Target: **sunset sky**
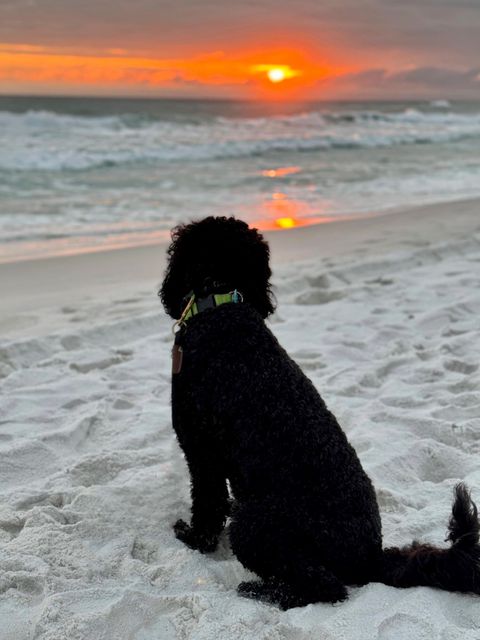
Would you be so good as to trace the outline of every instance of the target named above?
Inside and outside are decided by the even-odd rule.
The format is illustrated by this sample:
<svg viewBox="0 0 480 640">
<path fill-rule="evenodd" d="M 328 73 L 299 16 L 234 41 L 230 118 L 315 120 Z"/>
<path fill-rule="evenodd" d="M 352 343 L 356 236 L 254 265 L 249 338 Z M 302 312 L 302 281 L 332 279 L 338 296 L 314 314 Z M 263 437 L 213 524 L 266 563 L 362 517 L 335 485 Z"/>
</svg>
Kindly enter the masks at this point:
<svg viewBox="0 0 480 640">
<path fill-rule="evenodd" d="M 0 94 L 112 95 L 203 97 L 343 99 L 447 98 L 480 99 L 480 0 L 298 0 L 287 2 L 264 0 L 80 0 L 0 0 Z"/>
</svg>

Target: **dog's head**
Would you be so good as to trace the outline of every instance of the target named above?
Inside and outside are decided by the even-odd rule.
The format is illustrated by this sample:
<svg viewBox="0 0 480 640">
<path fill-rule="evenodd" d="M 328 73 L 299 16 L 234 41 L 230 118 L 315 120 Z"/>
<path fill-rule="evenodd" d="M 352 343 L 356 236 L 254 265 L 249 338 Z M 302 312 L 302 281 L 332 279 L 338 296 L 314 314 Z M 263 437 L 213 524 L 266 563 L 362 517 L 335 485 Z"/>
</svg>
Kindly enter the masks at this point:
<svg viewBox="0 0 480 640">
<path fill-rule="evenodd" d="M 269 264 L 269 245 L 256 229 L 249 228 L 246 223 L 233 217 L 208 217 L 202 220 L 185 225 L 180 225 L 171 230 L 172 241 L 168 249 L 168 265 L 159 294 L 166 311 L 171 317 L 178 319 L 185 305 L 185 298 L 192 290 L 199 298 L 213 291 L 225 292 L 237 289 L 243 296 L 244 300 L 252 305 L 264 318 L 274 311 L 273 297 L 269 280 L 271 275 Z"/>
</svg>

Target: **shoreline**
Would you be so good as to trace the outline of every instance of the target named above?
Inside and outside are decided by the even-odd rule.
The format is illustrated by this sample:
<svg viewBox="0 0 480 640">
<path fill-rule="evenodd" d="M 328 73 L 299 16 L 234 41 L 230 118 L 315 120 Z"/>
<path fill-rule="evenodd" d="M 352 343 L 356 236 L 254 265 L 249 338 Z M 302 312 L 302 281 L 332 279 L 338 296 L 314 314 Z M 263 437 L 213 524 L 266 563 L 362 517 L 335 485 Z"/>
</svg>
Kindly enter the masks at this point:
<svg viewBox="0 0 480 640">
<path fill-rule="evenodd" d="M 58 329 L 65 320 L 60 310 L 87 305 L 93 300 L 107 300 L 113 297 L 127 298 L 136 292 L 151 302 L 150 309 L 158 311 L 158 301 L 155 294 L 162 277 L 165 264 L 165 252 L 168 242 L 159 242 L 154 244 L 95 252 L 18 261 L 0 264 L 0 295 L 3 310 L 0 316 L 0 332 L 4 339 L 31 331 L 43 333 Z M 480 198 L 407 208 L 392 212 L 289 229 L 263 232 L 270 245 L 273 271 L 283 264 L 315 258 L 333 259 L 348 255 L 369 258 L 410 247 L 419 247 L 469 234 L 480 227 Z M 48 311 L 55 310 L 56 318 L 51 315 Z M 37 319 L 34 323 L 32 313 Z"/>
<path fill-rule="evenodd" d="M 303 229 L 315 229 L 319 227 L 342 224 L 349 222 L 356 223 L 360 221 L 407 214 L 411 211 L 415 211 L 451 205 L 453 206 L 480 201 L 480 195 L 468 197 L 468 198 L 445 200 L 407 205 L 392 205 L 380 210 L 370 210 L 346 212 L 335 215 L 314 217 L 311 223 L 301 223 L 292 227 L 260 227 L 261 221 L 248 222 L 249 226 L 256 228 L 264 235 L 273 237 L 280 233 L 287 234 Z M 138 250 L 160 246 L 166 246 L 169 242 L 169 230 L 159 230 L 144 235 L 141 240 L 136 241 L 121 240 L 117 243 L 66 247 L 56 252 L 35 253 L 22 255 L 17 258 L 13 252 L 10 256 L 0 254 L 0 266 L 22 263 L 65 258 L 66 259 L 79 256 L 129 250 Z M 36 241 L 28 241 L 27 244 L 36 244 Z"/>
</svg>

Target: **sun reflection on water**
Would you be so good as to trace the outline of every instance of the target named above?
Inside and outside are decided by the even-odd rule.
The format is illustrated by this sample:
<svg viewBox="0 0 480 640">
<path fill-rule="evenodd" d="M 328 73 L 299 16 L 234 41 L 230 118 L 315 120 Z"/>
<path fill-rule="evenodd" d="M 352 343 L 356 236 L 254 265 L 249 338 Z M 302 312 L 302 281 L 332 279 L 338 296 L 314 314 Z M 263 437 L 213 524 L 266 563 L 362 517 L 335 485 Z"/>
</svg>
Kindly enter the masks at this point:
<svg viewBox="0 0 480 640">
<path fill-rule="evenodd" d="M 298 198 L 294 198 L 283 192 L 278 191 L 272 193 L 268 198 L 259 203 L 255 216 L 255 221 L 254 226 L 262 230 L 273 230 L 290 229 L 296 227 L 328 222 L 335 220 L 336 218 L 326 214 L 326 204 L 319 201 L 312 204 L 304 200 Z"/>
<path fill-rule="evenodd" d="M 288 175 L 299 173 L 302 169 L 298 166 L 289 166 L 287 167 L 280 167 L 273 169 L 266 169 L 261 171 L 261 175 L 265 177 L 273 178 L 282 177 Z"/>
</svg>

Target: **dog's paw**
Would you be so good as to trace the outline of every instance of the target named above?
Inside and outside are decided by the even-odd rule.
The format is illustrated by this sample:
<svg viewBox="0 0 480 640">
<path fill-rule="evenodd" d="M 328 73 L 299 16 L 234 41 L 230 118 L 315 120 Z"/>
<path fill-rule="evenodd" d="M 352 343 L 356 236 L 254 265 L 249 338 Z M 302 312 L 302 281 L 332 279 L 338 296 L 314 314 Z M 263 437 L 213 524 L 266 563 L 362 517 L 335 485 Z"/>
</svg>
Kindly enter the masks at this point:
<svg viewBox="0 0 480 640">
<path fill-rule="evenodd" d="M 264 581 L 258 580 L 241 582 L 237 588 L 237 592 L 240 596 L 261 601 L 266 603 L 278 605 L 283 609 L 282 603 L 282 599 L 285 596 L 284 591 L 285 585 L 273 579 Z"/>
<path fill-rule="evenodd" d="M 198 550 L 203 553 L 212 552 L 216 549 L 218 541 L 218 536 L 216 535 L 202 532 L 198 532 L 183 520 L 179 519 L 173 527 L 176 538 L 180 540 L 189 547 L 193 549 Z"/>
<path fill-rule="evenodd" d="M 183 519 L 179 519 L 174 525 L 173 527 L 175 534 L 177 538 L 183 540 L 182 536 L 186 536 L 191 530 L 191 529 L 190 525 L 186 523 Z"/>
<path fill-rule="evenodd" d="M 257 581 L 245 581 L 240 583 L 237 587 L 237 592 L 240 596 L 249 598 L 258 599 L 262 599 L 262 596 L 264 596 L 266 591 L 267 591 L 265 583 L 259 580 Z"/>
</svg>

